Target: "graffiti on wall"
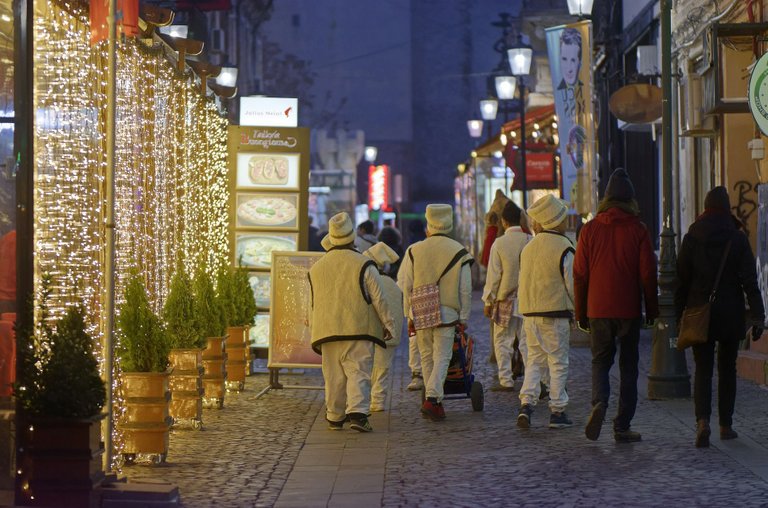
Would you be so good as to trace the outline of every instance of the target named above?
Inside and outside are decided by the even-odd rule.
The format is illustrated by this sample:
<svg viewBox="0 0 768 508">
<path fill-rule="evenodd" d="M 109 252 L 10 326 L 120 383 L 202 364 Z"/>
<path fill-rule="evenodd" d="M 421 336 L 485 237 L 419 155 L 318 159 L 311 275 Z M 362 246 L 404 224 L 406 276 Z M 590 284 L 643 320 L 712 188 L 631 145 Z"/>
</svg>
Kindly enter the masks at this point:
<svg viewBox="0 0 768 508">
<path fill-rule="evenodd" d="M 744 230 L 749 238 L 750 232 L 748 225 L 748 219 L 758 210 L 758 203 L 749 197 L 753 194 L 757 194 L 758 183 L 753 184 L 747 181 L 742 180 L 735 183 L 733 189 L 738 194 L 736 205 L 732 207 L 734 214 L 740 219 L 744 226 Z"/>
</svg>

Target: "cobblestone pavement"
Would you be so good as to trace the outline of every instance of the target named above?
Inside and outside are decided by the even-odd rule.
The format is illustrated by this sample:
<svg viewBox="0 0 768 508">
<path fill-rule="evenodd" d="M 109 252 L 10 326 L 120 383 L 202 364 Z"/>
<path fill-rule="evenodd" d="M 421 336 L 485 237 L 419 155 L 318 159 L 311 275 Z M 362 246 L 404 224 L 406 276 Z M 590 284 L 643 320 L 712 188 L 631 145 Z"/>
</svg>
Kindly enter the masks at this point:
<svg viewBox="0 0 768 508">
<path fill-rule="evenodd" d="M 179 485 L 184 506 L 318 506 L 618 506 L 768 506 L 768 390 L 740 379 L 734 426 L 741 438 L 722 443 L 714 431 L 710 450 L 693 447 L 695 424 L 692 400 L 650 401 L 644 396 L 650 353 L 650 333 L 644 332 L 641 347 L 640 401 L 632 427 L 644 435 L 641 443 L 615 444 L 608 419 L 598 442 L 590 442 L 582 435 L 590 404 L 590 353 L 586 347 L 572 347 L 568 389 L 571 400 L 568 411 L 575 424 L 571 429 L 548 430 L 548 408 L 540 403 L 533 415 L 531 430 L 516 429 L 517 393 L 489 392 L 496 371 L 488 363 L 488 323 L 482 316 L 478 293 L 469 330 L 476 339 L 475 372 L 486 388 L 484 412 L 472 412 L 470 400 L 446 400 L 447 421 L 435 423 L 422 419 L 419 413 L 420 394 L 404 389 L 410 380 L 405 343 L 398 350 L 389 412 L 373 414 L 374 433 L 362 435 L 352 431 L 330 432 L 323 427 L 322 392 L 314 390 L 273 390 L 257 400 L 255 395 L 266 383 L 266 375 L 250 376 L 247 391 L 229 397 L 223 410 L 205 410 L 205 431 L 174 432 L 166 466 L 133 466 L 124 470 L 131 480 L 146 478 L 163 479 Z M 341 456 L 355 450 L 370 456 L 369 474 L 384 476 L 366 487 L 345 485 L 346 490 L 330 489 L 355 469 L 341 460 L 315 461 L 321 454 Z M 312 370 L 303 375 L 280 379 L 293 384 L 321 384 L 320 372 Z M 608 417 L 615 412 L 617 380 L 614 376 Z M 313 472 L 315 483 L 307 482 L 306 471 Z M 331 491 L 346 492 L 345 497 L 333 497 Z"/>
</svg>

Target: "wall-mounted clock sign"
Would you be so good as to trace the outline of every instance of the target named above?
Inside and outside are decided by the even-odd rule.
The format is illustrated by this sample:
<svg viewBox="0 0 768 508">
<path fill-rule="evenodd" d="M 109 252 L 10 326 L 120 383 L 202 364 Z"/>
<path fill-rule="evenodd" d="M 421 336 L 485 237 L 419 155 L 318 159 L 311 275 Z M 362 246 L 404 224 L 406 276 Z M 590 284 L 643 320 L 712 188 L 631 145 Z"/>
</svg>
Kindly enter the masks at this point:
<svg viewBox="0 0 768 508">
<path fill-rule="evenodd" d="M 759 58 L 754 67 L 749 81 L 748 92 L 748 100 L 750 109 L 753 117 L 763 134 L 768 135 L 768 52 Z"/>
</svg>

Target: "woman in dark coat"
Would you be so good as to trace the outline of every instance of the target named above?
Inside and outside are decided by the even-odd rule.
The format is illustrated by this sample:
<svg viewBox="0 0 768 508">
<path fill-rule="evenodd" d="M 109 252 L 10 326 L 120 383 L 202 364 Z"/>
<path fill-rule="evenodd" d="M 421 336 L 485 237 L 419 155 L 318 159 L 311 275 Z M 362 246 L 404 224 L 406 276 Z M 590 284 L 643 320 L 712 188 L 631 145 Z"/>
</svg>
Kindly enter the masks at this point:
<svg viewBox="0 0 768 508">
<path fill-rule="evenodd" d="M 708 340 L 705 344 L 693 346 L 695 365 L 694 398 L 697 422 L 696 447 L 709 447 L 713 368 L 716 342 L 718 366 L 718 411 L 721 439 L 734 439 L 738 434 L 731 428 L 736 392 L 736 362 L 740 339 L 745 337 L 747 323 L 745 319 L 745 293 L 749 304 L 752 339 L 757 340 L 762 334 L 765 317 L 763 302 L 758 287 L 754 257 L 747 237 L 740 229 L 741 223 L 731 215 L 727 190 L 720 185 L 711 190 L 704 199 L 705 210 L 690 227 L 682 242 L 677 264 L 679 283 L 675 298 L 678 321 L 686 305 L 694 307 L 705 303 L 709 298 L 726 245 L 731 239 L 731 245 L 711 309 Z"/>
</svg>

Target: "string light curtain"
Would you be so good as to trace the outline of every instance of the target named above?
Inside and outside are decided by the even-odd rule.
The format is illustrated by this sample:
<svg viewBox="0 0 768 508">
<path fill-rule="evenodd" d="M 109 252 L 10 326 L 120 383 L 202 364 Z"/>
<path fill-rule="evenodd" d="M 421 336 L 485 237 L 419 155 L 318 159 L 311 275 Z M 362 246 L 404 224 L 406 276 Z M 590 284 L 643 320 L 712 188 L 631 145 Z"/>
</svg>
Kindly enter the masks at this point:
<svg viewBox="0 0 768 508">
<path fill-rule="evenodd" d="M 117 309 L 123 298 L 126 276 L 132 267 L 144 274 L 152 306 L 157 312 L 162 308 L 178 258 L 191 274 L 200 262 L 212 273 L 228 259 L 227 219 L 229 196 L 227 181 L 227 123 L 210 99 L 201 95 L 199 82 L 190 72 L 180 73 L 159 47 L 146 47 L 138 40 L 128 39 L 118 44 L 115 182 L 115 296 Z M 35 166 L 35 288 L 39 288 L 41 274 L 52 274 L 54 285 L 50 303 L 52 318 L 61 317 L 68 306 L 81 301 L 86 304 L 91 335 L 97 340 L 95 350 L 103 369 L 103 317 L 101 311 L 104 299 L 106 128 L 106 85 L 107 67 L 106 42 L 90 47 L 87 3 L 76 0 L 35 1 L 34 40 Z M 125 409 L 120 394 L 120 368 L 116 358 L 113 392 L 116 417 Z M 118 434 L 112 437 L 118 458 L 122 440 Z M 119 333 L 114 337 L 119 348 Z"/>
</svg>

